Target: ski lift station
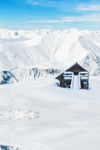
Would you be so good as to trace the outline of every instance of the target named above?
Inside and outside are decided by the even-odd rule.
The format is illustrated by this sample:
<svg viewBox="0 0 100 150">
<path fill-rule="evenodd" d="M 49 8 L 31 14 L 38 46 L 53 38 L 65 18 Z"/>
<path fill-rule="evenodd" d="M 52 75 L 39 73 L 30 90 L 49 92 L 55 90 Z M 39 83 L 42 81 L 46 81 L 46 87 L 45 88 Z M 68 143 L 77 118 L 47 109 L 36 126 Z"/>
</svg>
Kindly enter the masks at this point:
<svg viewBox="0 0 100 150">
<path fill-rule="evenodd" d="M 58 80 L 59 80 L 60 86 L 61 87 L 67 88 L 78 89 L 88 89 L 89 87 L 89 75 L 88 71 L 81 66 L 77 63 L 76 63 L 73 65 L 64 72 L 55 78 Z"/>
</svg>

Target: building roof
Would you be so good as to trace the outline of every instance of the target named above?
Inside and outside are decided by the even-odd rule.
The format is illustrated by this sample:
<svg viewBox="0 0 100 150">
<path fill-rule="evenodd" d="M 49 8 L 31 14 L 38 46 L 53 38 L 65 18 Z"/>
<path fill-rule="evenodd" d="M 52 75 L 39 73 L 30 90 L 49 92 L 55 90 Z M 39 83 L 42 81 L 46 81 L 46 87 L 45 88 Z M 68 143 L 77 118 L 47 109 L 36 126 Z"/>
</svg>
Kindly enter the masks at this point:
<svg viewBox="0 0 100 150">
<path fill-rule="evenodd" d="M 66 70 L 64 71 L 67 72 L 74 72 L 72 73 L 77 72 L 89 72 L 81 66 L 76 62 L 75 64 L 70 67 Z M 56 80 L 57 78 L 60 82 L 63 78 L 63 74 L 65 73 L 63 73 L 56 77 Z"/>
<path fill-rule="evenodd" d="M 84 71 L 85 72 L 89 72 L 81 66 L 76 62 L 76 63 L 67 69 L 66 72 L 68 71 L 75 72 L 75 71 L 80 72 Z"/>
</svg>

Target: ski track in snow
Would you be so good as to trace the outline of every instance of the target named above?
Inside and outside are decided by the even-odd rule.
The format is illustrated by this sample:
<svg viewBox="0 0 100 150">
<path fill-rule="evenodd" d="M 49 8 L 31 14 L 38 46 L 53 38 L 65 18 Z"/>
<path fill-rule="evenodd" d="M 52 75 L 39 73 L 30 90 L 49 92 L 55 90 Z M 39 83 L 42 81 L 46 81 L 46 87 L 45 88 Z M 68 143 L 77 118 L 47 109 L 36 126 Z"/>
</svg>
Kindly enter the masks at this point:
<svg viewBox="0 0 100 150">
<path fill-rule="evenodd" d="M 25 150 L 100 150 L 100 79 L 99 77 L 95 79 L 91 77 L 90 86 L 90 90 L 80 90 L 61 88 L 57 86 L 55 80 L 37 80 L 29 82 L 25 82 L 9 85 L 0 86 L 0 145 L 10 145 Z M 29 116 L 33 117 L 30 119 L 27 117 Z M 9 120 L 9 116 L 13 116 Z M 36 114 L 36 118 L 34 117 Z"/>
</svg>

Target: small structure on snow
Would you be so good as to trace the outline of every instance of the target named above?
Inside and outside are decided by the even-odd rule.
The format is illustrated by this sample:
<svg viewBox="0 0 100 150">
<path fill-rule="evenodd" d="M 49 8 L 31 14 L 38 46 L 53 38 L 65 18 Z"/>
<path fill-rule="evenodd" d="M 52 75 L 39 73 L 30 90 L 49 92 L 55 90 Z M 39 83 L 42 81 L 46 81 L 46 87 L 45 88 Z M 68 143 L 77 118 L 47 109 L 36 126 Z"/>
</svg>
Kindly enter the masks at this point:
<svg viewBox="0 0 100 150">
<path fill-rule="evenodd" d="M 88 89 L 89 87 L 89 75 L 88 71 L 81 66 L 77 63 L 76 63 L 73 65 L 64 72 L 55 78 L 58 80 L 59 80 L 60 84 L 60 88 L 61 87 L 67 88 L 65 87 L 71 88 Z"/>
</svg>

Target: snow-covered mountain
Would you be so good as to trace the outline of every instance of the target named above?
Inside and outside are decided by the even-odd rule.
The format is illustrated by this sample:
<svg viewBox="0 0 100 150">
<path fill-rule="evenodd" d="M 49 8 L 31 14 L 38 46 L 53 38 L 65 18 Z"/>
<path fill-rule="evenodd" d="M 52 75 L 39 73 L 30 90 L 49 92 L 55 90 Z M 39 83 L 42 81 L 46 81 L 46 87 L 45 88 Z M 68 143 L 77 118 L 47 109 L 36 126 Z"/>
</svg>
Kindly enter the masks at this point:
<svg viewBox="0 0 100 150">
<path fill-rule="evenodd" d="M 0 150 L 21 150 L 17 147 L 18 148 L 14 148 L 13 146 L 10 146 L 0 145 Z"/>
<path fill-rule="evenodd" d="M 13 70 L 13 72 L 17 72 L 17 69 L 21 71 L 20 75 L 21 74 L 27 69 L 25 68 L 31 68 L 31 70 L 34 68 L 38 68 L 44 70 L 50 68 L 62 70 L 65 69 L 70 65 L 71 65 L 77 61 L 87 69 L 88 69 L 91 75 L 100 75 L 100 31 L 91 31 L 85 30 L 81 31 L 77 29 L 68 29 L 60 31 L 46 30 L 35 30 L 31 31 L 19 30 L 17 31 L 4 29 L 0 29 L 0 69 L 1 71 L 6 70 Z"/>
<path fill-rule="evenodd" d="M 1 71 L 0 74 L 0 84 L 4 84 L 13 83 L 16 81 L 17 83 L 18 81 L 16 78 L 11 72 L 7 71 Z"/>
</svg>

